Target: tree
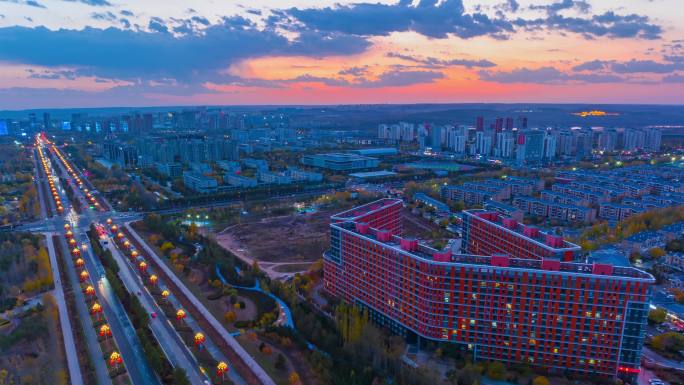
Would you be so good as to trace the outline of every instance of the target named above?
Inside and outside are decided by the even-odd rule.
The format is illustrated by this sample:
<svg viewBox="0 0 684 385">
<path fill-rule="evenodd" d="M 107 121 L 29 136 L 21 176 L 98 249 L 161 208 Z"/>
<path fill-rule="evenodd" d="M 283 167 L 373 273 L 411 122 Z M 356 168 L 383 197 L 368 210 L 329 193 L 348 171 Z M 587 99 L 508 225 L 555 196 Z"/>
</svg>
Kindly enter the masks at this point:
<svg viewBox="0 0 684 385">
<path fill-rule="evenodd" d="M 666 319 L 667 314 L 665 310 L 661 308 L 657 308 L 655 309 L 650 311 L 648 316 L 648 320 L 653 323 L 659 324 L 663 323 Z"/>
<path fill-rule="evenodd" d="M 651 344 L 654 349 L 664 352 L 676 353 L 684 349 L 684 336 L 676 332 L 669 332 L 653 337 L 651 343 Z"/>
<path fill-rule="evenodd" d="M 234 311 L 226 311 L 224 315 L 224 319 L 226 322 L 227 323 L 232 324 L 236 319 L 236 315 Z"/>
<path fill-rule="evenodd" d="M 185 370 L 179 367 L 175 367 L 173 371 L 173 385 L 190 385 L 190 381 L 187 377 Z"/>
<path fill-rule="evenodd" d="M 279 353 L 276 359 L 275 364 L 275 368 L 282 371 L 286 369 L 287 369 L 287 364 L 284 355 L 281 353 Z"/>
<path fill-rule="evenodd" d="M 490 378 L 496 380 L 503 380 L 506 376 L 506 368 L 501 362 L 495 361 L 490 363 L 487 367 L 486 375 Z"/>
<path fill-rule="evenodd" d="M 297 372 L 293 372 L 289 375 L 288 380 L 290 385 L 301 385 L 301 382 L 300 377 Z"/>
<path fill-rule="evenodd" d="M 663 249 L 659 247 L 656 247 L 649 250 L 649 253 L 652 258 L 659 258 L 665 255 L 666 255 L 666 251 Z"/>
<path fill-rule="evenodd" d="M 536 377 L 535 377 L 532 383 L 534 385 L 550 385 L 550 383 L 548 379 L 546 377 L 542 376 L 538 376 Z"/>
</svg>

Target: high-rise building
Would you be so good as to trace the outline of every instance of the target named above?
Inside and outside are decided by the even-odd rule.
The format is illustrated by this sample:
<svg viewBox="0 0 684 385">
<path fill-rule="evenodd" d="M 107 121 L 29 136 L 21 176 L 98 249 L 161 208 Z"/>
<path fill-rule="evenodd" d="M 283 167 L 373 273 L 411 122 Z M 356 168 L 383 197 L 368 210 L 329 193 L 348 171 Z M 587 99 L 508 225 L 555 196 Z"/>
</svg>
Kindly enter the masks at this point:
<svg viewBox="0 0 684 385">
<path fill-rule="evenodd" d="M 476 119 L 476 129 L 477 131 L 481 131 L 484 130 L 484 119 L 482 116 L 478 116 Z"/>
<path fill-rule="evenodd" d="M 43 128 L 46 129 L 50 129 L 52 128 L 52 124 L 50 116 L 50 114 L 46 112 L 44 113 L 43 114 Z"/>
<path fill-rule="evenodd" d="M 655 281 L 651 275 L 634 268 L 599 264 L 568 263 L 553 259 L 519 259 L 504 255 L 453 254 L 451 250 L 437 250 L 421 243 L 414 238 L 400 236 L 401 200 L 383 199 L 331 217 L 331 248 L 324 253 L 324 287 L 332 295 L 367 309 L 372 320 L 409 339 L 423 338 L 456 345 L 475 360 L 494 360 L 538 366 L 561 372 L 568 371 L 606 377 L 628 377 L 638 373 L 652 286 Z"/>
<path fill-rule="evenodd" d="M 645 149 L 649 151 L 658 152 L 661 150 L 662 132 L 658 129 L 654 128 L 646 129 L 645 136 Z"/>
<path fill-rule="evenodd" d="M 533 164 L 541 162 L 544 152 L 544 140 L 545 132 L 538 130 L 525 130 L 518 133 L 516 156 L 518 164 Z"/>
<path fill-rule="evenodd" d="M 431 127 L 430 125 L 430 145 L 433 150 L 437 151 L 441 151 L 442 147 L 442 131 L 441 126 L 436 125 L 432 125 Z"/>
</svg>

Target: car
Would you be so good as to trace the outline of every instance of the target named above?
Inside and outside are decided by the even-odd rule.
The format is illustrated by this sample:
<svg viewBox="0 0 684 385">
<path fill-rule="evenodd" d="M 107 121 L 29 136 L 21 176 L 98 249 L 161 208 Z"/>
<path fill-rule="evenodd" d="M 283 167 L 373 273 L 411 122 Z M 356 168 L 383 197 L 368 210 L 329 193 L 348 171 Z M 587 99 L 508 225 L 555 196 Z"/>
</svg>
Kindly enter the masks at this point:
<svg viewBox="0 0 684 385">
<path fill-rule="evenodd" d="M 654 385 L 661 385 L 664 383 L 661 380 L 656 378 L 657 379 L 651 379 L 649 380 L 649 384 Z"/>
<path fill-rule="evenodd" d="M 156 312 L 152 312 L 150 315 L 152 319 L 156 319 Z"/>
</svg>

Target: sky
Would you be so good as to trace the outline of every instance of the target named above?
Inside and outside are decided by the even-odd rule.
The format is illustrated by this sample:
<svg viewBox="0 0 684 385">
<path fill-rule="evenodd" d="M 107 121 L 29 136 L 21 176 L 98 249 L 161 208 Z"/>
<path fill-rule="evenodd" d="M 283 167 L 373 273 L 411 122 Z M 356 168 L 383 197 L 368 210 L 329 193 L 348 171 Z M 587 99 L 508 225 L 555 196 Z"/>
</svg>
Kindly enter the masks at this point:
<svg viewBox="0 0 684 385">
<path fill-rule="evenodd" d="M 452 0 L 335 1 L 319 0 L 0 0 L 0 109 L 186 105 L 430 103 L 493 102 L 518 103 L 595 103 L 684 104 L 684 14 L 680 0 L 494 0 L 486 1 Z"/>
</svg>

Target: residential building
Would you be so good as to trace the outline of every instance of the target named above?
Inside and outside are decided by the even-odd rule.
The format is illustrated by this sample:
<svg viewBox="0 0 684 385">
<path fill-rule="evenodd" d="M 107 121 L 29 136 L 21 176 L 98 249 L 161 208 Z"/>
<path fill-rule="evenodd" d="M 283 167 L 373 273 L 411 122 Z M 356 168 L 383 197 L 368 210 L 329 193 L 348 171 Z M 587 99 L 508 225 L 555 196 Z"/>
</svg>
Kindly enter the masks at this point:
<svg viewBox="0 0 684 385">
<path fill-rule="evenodd" d="M 224 174 L 224 182 L 228 183 L 229 185 L 238 187 L 247 188 L 252 188 L 257 187 L 258 183 L 256 179 L 247 177 L 237 174 L 229 173 Z"/>
<path fill-rule="evenodd" d="M 393 230 L 400 219 L 400 201 L 383 200 L 352 209 L 345 214 L 331 217 L 331 248 L 324 253 L 324 288 L 334 296 L 367 309 L 371 320 L 410 340 L 421 338 L 434 341 L 454 343 L 476 361 L 494 360 L 543 367 L 560 372 L 569 371 L 594 376 L 629 377 L 639 372 L 641 354 L 654 278 L 649 274 L 634 268 L 600 264 L 570 263 L 548 258 L 532 259 L 513 259 L 511 254 L 455 254 L 450 250 L 436 250 Z M 494 235 L 488 242 L 498 242 Z"/>
</svg>

